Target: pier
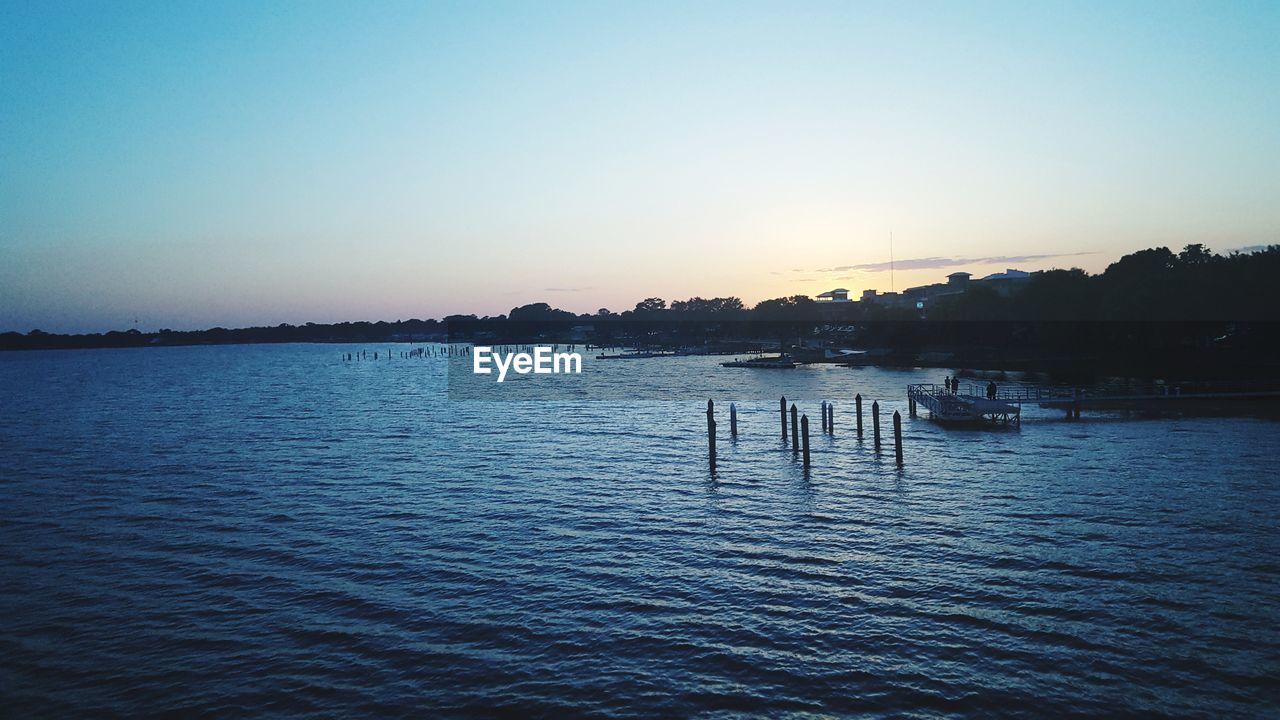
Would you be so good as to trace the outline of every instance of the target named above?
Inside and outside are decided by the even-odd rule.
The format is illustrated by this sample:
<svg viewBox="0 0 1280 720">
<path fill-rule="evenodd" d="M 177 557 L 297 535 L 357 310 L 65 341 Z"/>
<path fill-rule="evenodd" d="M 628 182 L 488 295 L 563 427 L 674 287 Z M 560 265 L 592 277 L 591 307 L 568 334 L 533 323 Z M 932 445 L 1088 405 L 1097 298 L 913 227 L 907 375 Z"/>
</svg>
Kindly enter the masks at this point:
<svg viewBox="0 0 1280 720">
<path fill-rule="evenodd" d="M 928 410 L 932 419 L 953 422 L 971 422 L 988 421 L 1006 424 L 1020 424 L 1021 404 L 998 398 L 993 400 L 972 393 L 972 387 L 969 394 L 957 392 L 948 392 L 943 386 L 931 384 L 914 384 L 907 387 L 908 400 L 912 408 L 922 407 Z"/>
<path fill-rule="evenodd" d="M 947 422 L 975 422 L 1020 423 L 1021 406 L 1028 404 L 1065 411 L 1068 418 L 1079 418 L 1082 409 L 1113 410 L 1158 411 L 1210 405 L 1215 401 L 1231 407 L 1243 402 L 1273 402 L 1280 397 L 1280 385 L 1187 383 L 1168 385 L 1075 387 L 1019 384 L 997 385 L 994 400 L 986 396 L 985 385 L 974 383 L 957 383 L 954 391 L 936 384 L 913 384 L 906 386 L 910 408 L 923 407 L 929 411 L 931 419 Z"/>
</svg>

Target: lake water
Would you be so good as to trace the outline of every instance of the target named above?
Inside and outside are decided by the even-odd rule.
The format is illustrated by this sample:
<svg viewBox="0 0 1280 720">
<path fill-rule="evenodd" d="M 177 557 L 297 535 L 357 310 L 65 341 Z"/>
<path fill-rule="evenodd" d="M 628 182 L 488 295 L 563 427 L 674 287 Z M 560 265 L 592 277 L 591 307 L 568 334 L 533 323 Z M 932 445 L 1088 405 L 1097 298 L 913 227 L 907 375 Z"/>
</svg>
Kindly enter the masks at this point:
<svg viewBox="0 0 1280 720">
<path fill-rule="evenodd" d="M 941 381 L 942 372 L 819 367 L 782 371 L 720 369 L 717 357 L 588 364 L 592 377 L 619 391 L 607 401 L 482 402 L 449 400 L 445 361 L 437 358 L 342 362 L 341 355 L 374 346 L 273 345 L 0 354 L 0 704 L 15 717 L 102 714 L 341 716 L 349 715 L 696 716 L 737 715 L 1148 715 L 1265 717 L 1280 703 L 1280 423 L 1249 419 L 1134 420 L 1027 410 L 1020 430 L 951 430 L 906 416 L 905 384 Z M 814 468 L 807 474 L 780 439 L 776 404 L 783 393 L 811 415 Z M 886 455 L 855 439 L 851 413 L 856 392 L 884 406 Z M 718 401 L 720 466 L 715 479 L 706 470 L 705 401 Z M 907 466 L 894 468 L 887 422 L 895 409 L 903 412 Z M 835 436 L 820 433 L 817 403 L 836 401 Z M 727 408 L 738 402 L 741 438 L 729 441 Z"/>
</svg>

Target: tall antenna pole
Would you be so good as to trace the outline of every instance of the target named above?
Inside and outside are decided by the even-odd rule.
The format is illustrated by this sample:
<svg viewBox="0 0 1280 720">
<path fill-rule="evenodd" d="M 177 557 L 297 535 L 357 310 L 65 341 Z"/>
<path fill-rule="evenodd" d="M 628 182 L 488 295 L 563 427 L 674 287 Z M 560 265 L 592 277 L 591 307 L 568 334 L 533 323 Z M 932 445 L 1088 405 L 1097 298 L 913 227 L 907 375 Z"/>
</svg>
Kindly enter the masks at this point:
<svg viewBox="0 0 1280 720">
<path fill-rule="evenodd" d="M 890 258 L 891 280 L 891 292 L 895 292 L 894 277 L 894 264 L 893 241 L 893 233 L 891 230 L 890 235 Z"/>
</svg>

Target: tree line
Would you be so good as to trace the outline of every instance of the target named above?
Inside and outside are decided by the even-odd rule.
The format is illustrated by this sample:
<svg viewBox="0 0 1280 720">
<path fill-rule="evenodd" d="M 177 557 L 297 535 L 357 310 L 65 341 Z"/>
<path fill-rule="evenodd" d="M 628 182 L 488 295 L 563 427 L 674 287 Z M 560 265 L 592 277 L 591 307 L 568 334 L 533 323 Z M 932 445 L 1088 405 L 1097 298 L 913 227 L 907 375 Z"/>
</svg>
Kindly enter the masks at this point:
<svg viewBox="0 0 1280 720">
<path fill-rule="evenodd" d="M 1018 293 L 1005 297 L 979 282 L 963 294 L 949 297 L 930 311 L 929 318 L 940 320 L 996 321 L 1009 320 L 1056 321 L 1273 321 L 1280 318 L 1280 246 L 1274 245 L 1247 253 L 1215 254 L 1202 244 L 1192 244 L 1176 254 L 1166 247 L 1149 248 L 1124 256 L 1095 276 L 1078 269 L 1045 271 L 1034 275 Z"/>
<path fill-rule="evenodd" d="M 606 308 L 581 315 L 540 302 L 523 305 L 497 316 L 452 315 L 439 319 L 333 323 L 146 333 L 133 330 L 81 335 L 58 335 L 40 331 L 0 333 L 0 349 L 18 349 L 283 342 L 375 342 L 489 339 L 516 341 L 588 333 L 587 341 L 612 342 L 644 340 L 685 343 L 746 337 L 793 338 L 834 326 L 854 327 L 859 341 L 906 347 L 941 342 L 954 344 L 1062 342 L 1061 324 L 1156 323 L 1185 339 L 1190 327 L 1198 337 L 1231 331 L 1233 323 L 1250 323 L 1250 333 L 1271 333 L 1280 312 L 1280 246 L 1274 245 L 1244 253 L 1217 254 L 1197 243 L 1175 253 L 1163 246 L 1127 254 L 1095 276 L 1076 268 L 1035 273 L 1013 292 L 1001 293 L 986 283 L 972 282 L 965 292 L 937 297 L 923 311 L 908 303 L 818 303 L 804 294 L 768 299 L 748 308 L 739 297 L 696 297 L 669 302 L 657 297 L 643 298 L 631 309 L 615 313 Z M 1108 342 L 1117 331 L 1114 327 L 1085 342 Z"/>
</svg>

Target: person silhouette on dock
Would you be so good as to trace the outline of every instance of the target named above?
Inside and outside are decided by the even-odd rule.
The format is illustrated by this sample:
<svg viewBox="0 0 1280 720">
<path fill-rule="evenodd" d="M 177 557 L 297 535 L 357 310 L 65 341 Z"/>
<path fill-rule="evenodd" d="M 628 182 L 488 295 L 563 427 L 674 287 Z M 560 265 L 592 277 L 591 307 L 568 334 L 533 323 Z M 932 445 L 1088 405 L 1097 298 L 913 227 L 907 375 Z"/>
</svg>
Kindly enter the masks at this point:
<svg viewBox="0 0 1280 720">
<path fill-rule="evenodd" d="M 952 392 L 952 380 L 950 376 L 946 376 L 944 379 L 944 387 L 947 393 Z"/>
<path fill-rule="evenodd" d="M 992 400 L 996 399 L 998 389 L 996 384 L 994 381 L 990 381 L 987 387 L 987 399 Z"/>
</svg>

